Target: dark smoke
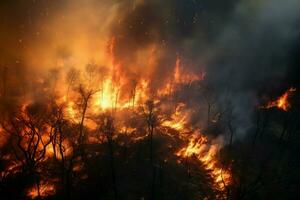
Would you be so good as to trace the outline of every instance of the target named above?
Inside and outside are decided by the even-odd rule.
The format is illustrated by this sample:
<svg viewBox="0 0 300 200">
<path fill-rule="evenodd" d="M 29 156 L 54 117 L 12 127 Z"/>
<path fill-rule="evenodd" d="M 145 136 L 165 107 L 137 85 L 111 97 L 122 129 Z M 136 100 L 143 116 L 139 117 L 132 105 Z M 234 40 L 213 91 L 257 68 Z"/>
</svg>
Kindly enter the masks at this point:
<svg viewBox="0 0 300 200">
<path fill-rule="evenodd" d="M 32 1 L 16 0 L 12 1 L 1 1 L 1 24 L 0 39 L 3 46 L 0 51 L 1 65 L 1 73 L 4 74 L 4 68 L 9 66 L 10 72 L 14 74 L 21 83 L 16 86 L 14 80 L 9 88 L 18 88 L 27 81 L 20 79 L 24 73 L 29 74 L 31 66 L 23 62 L 25 54 L 31 51 L 30 46 L 31 42 L 36 39 L 37 30 L 41 28 L 47 29 L 44 23 L 53 16 L 74 4 L 78 4 L 77 9 L 82 5 L 90 4 L 94 11 L 102 5 L 117 6 L 117 13 L 113 24 L 110 28 L 111 36 L 116 37 L 117 45 L 115 50 L 116 58 L 122 60 L 124 70 L 129 76 L 136 75 L 134 71 L 143 71 L 143 66 L 134 66 L 139 69 L 131 70 L 131 65 L 136 62 L 138 53 L 143 49 L 157 43 L 160 55 L 152 76 L 152 87 L 159 87 L 173 72 L 176 56 L 180 57 L 188 70 L 197 73 L 206 68 L 206 78 L 205 83 L 214 96 L 220 106 L 231 105 L 234 122 L 239 135 L 244 135 L 251 126 L 252 122 L 251 118 L 254 108 L 260 103 L 260 97 L 267 93 L 276 96 L 272 92 L 276 90 L 281 92 L 291 86 L 299 87 L 299 75 L 300 14 L 299 10 L 300 4 L 299 0 L 278 0 L 246 1 L 232 0 L 228 1 L 206 0 L 155 0 L 97 1 L 93 0 L 85 1 L 56 1 L 39 0 Z M 192 94 L 195 103 L 201 97 L 197 91 Z M 109 16 L 104 16 L 95 23 L 100 26 Z M 68 45 L 62 43 L 57 49 L 68 49 Z M 93 37 L 97 37 L 97 26 L 91 28 L 94 32 Z M 20 95 L 20 91 L 17 91 L 15 95 Z M 85 23 L 83 19 L 80 23 Z"/>
</svg>

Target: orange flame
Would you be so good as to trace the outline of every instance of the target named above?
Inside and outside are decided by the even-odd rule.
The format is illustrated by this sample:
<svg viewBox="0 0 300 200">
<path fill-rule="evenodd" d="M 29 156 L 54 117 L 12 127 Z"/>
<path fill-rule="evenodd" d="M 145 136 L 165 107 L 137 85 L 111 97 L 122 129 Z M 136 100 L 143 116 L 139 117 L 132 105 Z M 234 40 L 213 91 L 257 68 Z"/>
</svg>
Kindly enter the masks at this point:
<svg viewBox="0 0 300 200">
<path fill-rule="evenodd" d="M 214 181 L 215 189 L 223 191 L 227 185 L 231 183 L 231 176 L 230 172 L 219 167 L 219 163 L 217 158 L 218 150 L 220 147 L 221 141 L 211 141 L 205 136 L 197 131 L 193 131 L 190 127 L 187 127 L 188 121 L 188 117 L 186 113 L 184 113 L 184 109 L 185 105 L 180 103 L 176 108 L 175 112 L 172 116 L 172 120 L 167 120 L 162 123 L 163 126 L 172 128 L 180 132 L 180 138 L 184 140 L 188 141 L 188 144 L 175 153 L 176 156 L 183 158 L 188 158 L 194 156 L 203 164 L 206 170 L 210 171 L 210 174 Z M 192 135 L 190 134 L 192 131 Z"/>
<path fill-rule="evenodd" d="M 288 111 L 291 107 L 291 105 L 289 101 L 288 102 L 290 95 L 291 97 L 292 93 L 296 91 L 296 88 L 291 87 L 290 89 L 286 91 L 283 95 L 278 98 L 277 100 L 269 102 L 265 108 L 267 109 L 275 107 L 284 111 Z"/>
<path fill-rule="evenodd" d="M 27 196 L 32 199 L 37 199 L 39 196 L 40 194 L 40 197 L 44 198 L 48 196 L 54 195 L 56 193 L 56 189 L 54 184 L 49 182 L 41 182 L 39 188 L 39 192 L 37 185 L 33 185 L 32 187 L 27 190 Z"/>
<path fill-rule="evenodd" d="M 218 152 L 218 143 L 212 144 L 209 143 L 207 138 L 204 136 L 198 133 L 194 133 L 193 137 L 190 139 L 188 145 L 179 150 L 176 154 L 178 156 L 184 158 L 186 158 L 194 156 L 200 161 L 204 164 L 205 169 L 211 171 L 210 175 L 213 178 L 216 189 L 223 190 L 225 189 L 225 186 L 229 184 L 231 180 L 231 175 L 229 171 L 225 170 L 218 166 L 218 161 L 216 157 L 216 156 Z"/>
<path fill-rule="evenodd" d="M 122 96 L 122 89 L 128 82 L 126 75 L 121 73 L 121 64 L 117 62 L 114 54 L 116 41 L 113 37 L 109 42 L 107 48 L 109 63 L 109 72 L 101 77 L 101 82 L 94 82 L 95 92 L 91 98 L 91 103 L 88 108 L 91 113 L 96 114 L 112 109 L 121 109 L 125 108 L 134 109 L 134 105 L 138 106 L 144 103 L 149 97 L 153 98 L 158 97 L 153 101 L 159 101 L 159 96 L 172 95 L 180 84 L 190 84 L 195 81 L 204 80 L 204 74 L 197 75 L 184 70 L 181 59 L 177 56 L 174 68 L 174 74 L 162 85 L 155 91 L 150 89 L 151 77 L 138 77 L 132 93 L 130 97 L 126 96 Z M 210 174 L 214 181 L 217 189 L 224 189 L 224 182 L 229 183 L 230 176 L 230 172 L 224 172 L 218 165 L 217 155 L 219 146 L 218 142 L 211 144 L 205 136 L 188 126 L 188 119 L 191 112 L 185 108 L 185 104 L 181 103 L 176 107 L 175 111 L 169 119 L 162 121 L 162 126 L 170 128 L 177 131 L 180 139 L 186 142 L 186 146 L 175 153 L 178 157 L 185 158 L 195 155 L 198 160 L 203 163 L 206 169 L 210 171 Z M 56 103 L 61 103 L 66 105 L 67 118 L 75 123 L 79 123 L 78 114 L 79 112 L 73 97 L 72 91 L 64 96 Z M 48 183 L 42 183 L 40 189 L 40 196 L 44 197 L 49 195 L 55 193 L 55 185 Z M 50 144 L 46 150 L 46 158 L 50 158 L 54 156 L 58 150 Z M 34 199 L 39 195 L 36 187 L 33 187 L 28 190 L 28 196 Z M 73 153 L 69 143 L 66 140 L 63 144 L 66 149 L 66 157 Z M 136 131 L 128 126 L 119 131 L 126 134 Z M 152 56 L 149 60 L 150 66 L 156 61 L 154 52 Z M 99 142 L 99 138 L 89 137 L 89 142 Z M 84 125 L 91 129 L 92 125 L 87 118 Z M 133 139 L 135 141 L 143 140 L 146 136 L 138 136 Z M 49 140 L 49 135 L 44 135 L 43 141 Z M 76 166 L 73 170 L 80 170 L 80 166 Z M 58 159 L 62 159 L 59 155 L 55 155 Z M 25 111 L 26 105 L 23 106 Z M 63 86 L 61 90 L 63 94 Z M 154 94 L 150 93 L 151 90 Z M 40 145 L 40 148 L 44 147 Z"/>
</svg>

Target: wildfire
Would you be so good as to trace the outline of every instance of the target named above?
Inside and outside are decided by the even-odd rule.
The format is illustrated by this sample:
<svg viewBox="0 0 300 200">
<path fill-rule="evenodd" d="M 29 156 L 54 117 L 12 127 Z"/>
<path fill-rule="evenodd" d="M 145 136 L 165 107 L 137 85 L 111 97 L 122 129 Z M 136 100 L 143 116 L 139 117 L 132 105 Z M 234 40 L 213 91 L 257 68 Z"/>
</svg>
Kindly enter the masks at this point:
<svg viewBox="0 0 300 200">
<path fill-rule="evenodd" d="M 218 166 L 218 161 L 216 155 L 217 157 L 218 149 L 219 147 L 217 143 L 213 144 L 210 144 L 208 139 L 206 137 L 199 133 L 194 133 L 192 137 L 189 141 L 188 145 L 179 150 L 176 154 L 178 156 L 184 158 L 195 156 L 198 160 L 202 162 L 206 170 L 211 171 L 210 175 L 213 178 L 216 189 L 222 190 L 226 188 L 224 187 L 230 183 L 230 178 L 231 176 L 229 171 L 225 170 Z"/>
<path fill-rule="evenodd" d="M 115 103 L 114 99 L 117 95 L 117 91 L 112 87 L 112 81 L 109 79 L 108 79 L 104 81 L 102 85 L 101 91 L 97 93 L 97 96 L 95 97 L 96 101 L 94 105 L 94 106 L 98 106 L 98 107 L 103 109 L 103 110 L 114 107 L 114 103 Z"/>
<path fill-rule="evenodd" d="M 186 105 L 182 103 L 177 106 L 176 107 L 175 112 L 172 114 L 171 119 L 163 121 L 162 124 L 164 126 L 169 127 L 178 131 L 179 131 L 183 132 L 181 131 L 185 130 L 185 127 L 187 123 L 188 113 L 183 112 L 183 110 L 185 106 Z"/>
<path fill-rule="evenodd" d="M 180 136 L 179 137 L 186 141 L 188 141 L 187 145 L 175 153 L 178 157 L 184 158 L 188 158 L 194 156 L 203 164 L 206 170 L 210 171 L 210 174 L 214 181 L 216 189 L 220 190 L 224 190 L 225 186 L 229 184 L 231 180 L 231 176 L 230 172 L 219 167 L 218 159 L 217 158 L 218 150 L 221 146 L 222 142 L 220 141 L 211 141 L 205 136 L 198 131 L 194 131 L 189 127 L 187 127 L 188 121 L 188 117 L 184 112 L 185 104 L 181 104 L 176 107 L 176 112 L 172 115 L 172 119 L 163 122 L 162 125 L 176 130 L 180 132 Z M 192 131 L 192 135 L 190 134 Z"/>
<path fill-rule="evenodd" d="M 128 78 L 125 74 L 121 72 L 122 66 L 114 54 L 116 42 L 115 37 L 108 42 L 107 48 L 108 60 L 105 75 L 98 77 L 101 81 L 91 79 L 95 70 L 92 66 L 88 70 L 87 82 L 82 76 L 78 78 L 87 89 L 87 93 L 91 95 L 89 99 L 84 99 L 85 91 L 77 90 L 70 87 L 75 85 L 75 75 L 70 78 L 67 87 L 65 82 L 61 82 L 61 88 L 54 90 L 57 105 L 62 105 L 65 116 L 65 120 L 69 122 L 73 125 L 82 126 L 81 132 L 85 132 L 88 143 L 100 143 L 108 139 L 104 136 L 92 135 L 88 131 L 97 129 L 97 120 L 93 121 L 96 116 L 100 115 L 112 110 L 120 112 L 130 111 L 137 115 L 142 114 L 134 107 L 141 108 L 149 98 L 155 102 L 162 102 L 164 98 L 168 99 L 172 98 L 174 93 L 178 91 L 181 85 L 187 86 L 193 82 L 203 80 L 205 74 L 197 74 L 186 71 L 182 62 L 182 58 L 176 57 L 175 64 L 170 72 L 170 77 L 167 78 L 165 82 L 154 89 L 151 84 L 153 77 L 149 76 L 134 77 L 137 79 Z M 174 154 L 181 158 L 186 158 L 194 156 L 202 163 L 214 181 L 215 185 L 215 189 L 223 190 L 226 184 L 230 183 L 230 173 L 222 169 L 219 165 L 217 158 L 218 151 L 221 143 L 216 142 L 212 144 L 209 139 L 189 125 L 189 120 L 192 110 L 187 108 L 186 103 L 176 103 L 172 101 L 172 105 L 167 108 L 178 105 L 168 113 L 163 115 L 164 119 L 159 126 L 173 130 L 172 133 L 165 133 L 172 137 L 178 133 L 175 137 L 179 140 L 185 142 L 185 146 Z M 36 150 L 38 150 L 41 156 L 45 153 L 41 161 L 42 162 L 54 157 L 59 161 L 71 156 L 74 150 L 71 144 L 71 140 L 66 139 L 61 142 L 59 147 L 56 141 L 52 142 L 54 132 L 57 128 L 59 123 L 54 126 L 49 125 L 52 121 L 40 130 L 40 135 L 34 136 L 31 140 L 36 143 Z M 56 194 L 55 182 L 41 182 L 39 186 L 35 185 L 27 190 L 27 196 L 33 199 L 41 197 L 45 197 Z M 120 135 L 131 135 L 131 141 L 135 143 L 148 138 L 147 135 L 139 135 L 139 128 L 128 126 L 116 126 L 116 131 Z M 25 149 L 32 144 L 25 141 L 31 141 L 27 132 L 36 132 L 33 126 L 30 131 L 26 127 L 19 133 L 23 136 L 24 142 L 22 145 Z M 151 50 L 149 62 L 150 67 L 156 62 L 155 51 Z M 31 102 L 22 105 L 21 111 L 26 114 L 27 108 Z M 73 171 L 80 171 L 82 167 L 75 165 Z M 80 106 L 84 100 L 86 105 L 84 109 Z M 42 88 L 44 92 L 51 91 L 49 88 Z M 28 116 L 24 114 L 23 118 L 29 121 Z M 102 70 L 102 67 L 96 66 L 97 70 Z M 62 67 L 67 62 L 61 62 Z M 86 116 L 82 116 L 85 111 L 87 112 Z M 62 150 L 64 155 L 60 155 Z M 117 133 L 114 137 L 118 137 Z"/>
<path fill-rule="evenodd" d="M 27 190 L 27 196 L 32 199 L 36 199 L 40 197 L 43 198 L 50 196 L 55 194 L 56 192 L 55 184 L 54 183 L 46 182 L 41 182 L 39 186 L 39 190 L 37 185 L 34 185 Z"/>
<path fill-rule="evenodd" d="M 297 89 L 292 87 L 288 90 L 284 93 L 284 94 L 274 101 L 269 102 L 264 108 L 268 109 L 270 108 L 277 107 L 277 108 L 282 110 L 284 111 L 288 111 L 291 107 L 291 105 L 289 101 L 289 98 L 296 90 Z"/>
<path fill-rule="evenodd" d="M 55 159 L 56 158 L 60 160 L 63 158 L 61 157 L 60 153 L 58 153 L 60 150 L 58 146 L 48 145 L 46 148 L 46 157 L 49 158 L 53 158 L 55 155 Z M 69 143 L 67 142 L 69 141 L 63 141 L 62 145 L 64 152 L 64 156 L 71 156 L 73 152 L 72 153 L 72 149 Z"/>
<path fill-rule="evenodd" d="M 173 74 L 173 75 L 169 81 L 163 86 L 165 87 L 159 88 L 157 92 L 159 96 L 166 96 L 172 94 L 175 90 L 176 92 L 176 86 L 181 85 L 189 85 L 194 82 L 197 81 L 204 80 L 205 74 L 206 73 L 202 73 L 198 74 L 188 72 L 183 70 L 182 61 L 178 55 L 176 58 Z"/>
<path fill-rule="evenodd" d="M 74 102 L 70 101 L 69 103 L 68 101 L 67 108 L 67 112 L 70 118 L 70 119 L 75 120 L 76 120 L 76 114 L 74 108 Z"/>
<path fill-rule="evenodd" d="M 177 56 L 175 64 L 174 77 L 174 82 L 178 84 L 189 84 L 194 81 L 201 80 L 203 80 L 205 76 L 205 73 L 200 73 L 199 75 L 191 73 L 187 73 L 183 71 L 182 70 L 182 63 L 181 59 Z"/>
</svg>

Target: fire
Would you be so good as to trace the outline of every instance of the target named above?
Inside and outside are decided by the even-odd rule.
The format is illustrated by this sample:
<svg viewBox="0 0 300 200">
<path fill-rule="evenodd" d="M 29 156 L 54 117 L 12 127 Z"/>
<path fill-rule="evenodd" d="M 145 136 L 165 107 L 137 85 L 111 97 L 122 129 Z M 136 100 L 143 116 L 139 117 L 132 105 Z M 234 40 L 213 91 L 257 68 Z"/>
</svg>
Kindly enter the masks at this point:
<svg viewBox="0 0 300 200">
<path fill-rule="evenodd" d="M 67 84 L 59 79 L 61 87 L 53 89 L 55 95 L 57 105 L 62 105 L 66 120 L 75 127 L 82 126 L 87 137 L 87 143 L 91 144 L 96 143 L 100 144 L 108 140 L 104 135 L 97 135 L 88 131 L 93 130 L 97 130 L 97 122 L 95 119 L 97 116 L 111 111 L 115 114 L 125 112 L 132 114 L 141 115 L 138 108 L 141 108 L 147 100 L 151 99 L 154 103 L 162 102 L 166 99 L 172 100 L 164 104 L 172 104 L 165 107 L 172 108 L 167 114 L 162 114 L 163 121 L 158 125 L 165 128 L 173 130 L 172 133 L 165 133 L 172 138 L 179 138 L 177 140 L 186 144 L 182 149 L 172 153 L 181 158 L 186 158 L 194 156 L 202 163 L 214 181 L 216 190 L 223 190 L 226 184 L 230 184 L 230 173 L 221 168 L 217 158 L 218 150 L 221 146 L 221 142 L 213 142 L 189 124 L 189 119 L 193 109 L 188 109 L 186 104 L 182 102 L 178 103 L 171 99 L 181 86 L 189 86 L 194 82 L 204 80 L 204 73 L 197 74 L 189 72 L 184 65 L 183 58 L 177 56 L 169 71 L 170 75 L 165 82 L 153 88 L 151 84 L 153 80 L 151 69 L 139 76 L 134 76 L 129 78 L 127 74 L 122 71 L 122 62 L 118 61 L 115 55 L 116 41 L 114 37 L 108 41 L 106 48 L 107 59 L 105 63 L 105 67 L 99 65 L 91 66 L 86 73 L 83 71 L 77 79 L 81 81 L 80 84 L 75 83 L 76 78 L 72 76 Z M 34 138 L 33 141 L 37 143 L 37 150 L 42 151 L 44 147 L 47 151 L 41 162 L 44 162 L 54 157 L 59 161 L 71 156 L 76 149 L 73 149 L 71 142 L 72 138 L 64 140 L 61 144 L 64 150 L 64 156 L 59 155 L 60 150 L 58 146 L 59 145 L 48 142 L 52 139 L 49 133 L 55 128 L 47 124 L 47 127 L 43 127 L 42 139 L 40 141 Z M 139 135 L 140 129 L 136 127 L 127 126 L 120 122 L 116 126 L 116 133 L 113 138 L 123 135 L 131 136 L 131 142 L 135 143 L 147 139 L 148 135 Z M 55 194 L 56 189 L 55 183 L 43 182 L 42 181 L 39 188 L 35 185 L 28 189 L 27 196 L 33 199 L 40 197 L 45 197 Z M 84 98 L 76 86 L 78 85 L 84 85 L 85 89 L 92 94 L 86 107 L 87 112 L 86 116 L 81 116 L 83 113 L 80 106 Z M 156 48 L 150 48 L 150 56 L 146 67 L 152 68 L 158 59 L 156 53 Z M 74 167 L 73 172 L 80 171 L 82 163 L 78 161 Z M 30 101 L 21 107 L 22 113 L 25 113 Z M 99 70 L 100 77 L 93 79 L 94 72 Z M 28 140 L 25 133 L 30 130 L 23 129 L 24 140 Z M 50 88 L 43 88 L 42 91 L 49 92 Z M 60 62 L 62 68 L 68 62 Z M 44 143 L 50 144 L 45 147 Z M 27 147 L 25 141 L 24 148 Z M 25 114 L 23 117 L 28 118 Z"/>
<path fill-rule="evenodd" d="M 187 146 L 183 148 L 176 153 L 177 156 L 188 157 L 189 157 L 195 154 L 196 155 L 200 154 L 204 149 L 202 149 L 206 146 L 202 145 L 207 141 L 206 138 L 201 136 L 199 137 L 195 135 L 193 135 L 193 136 L 190 140 Z"/>
<path fill-rule="evenodd" d="M 67 111 L 69 118 L 75 121 L 76 121 L 76 112 L 74 108 L 74 102 L 70 101 L 69 103 L 68 101 L 67 107 Z"/>
<path fill-rule="evenodd" d="M 61 161 L 62 157 L 59 152 L 60 150 L 58 146 L 59 145 L 52 146 L 54 145 L 48 145 L 46 148 L 46 158 L 53 158 L 54 156 Z M 68 141 L 64 141 L 63 140 L 62 145 L 64 152 L 64 156 L 71 156 L 73 152 L 71 146 Z"/>
<path fill-rule="evenodd" d="M 204 80 L 205 76 L 205 73 L 200 72 L 202 73 L 197 74 L 186 71 L 183 70 L 183 67 L 181 58 L 178 56 L 177 56 L 175 61 L 174 72 L 173 70 L 173 75 L 171 78 L 162 88 L 158 89 L 158 92 L 157 92 L 159 96 L 166 96 L 171 94 L 175 92 L 173 91 L 176 91 L 178 85 L 189 85 L 194 82 Z"/>
<path fill-rule="evenodd" d="M 291 107 L 291 105 L 289 101 L 289 97 L 296 91 L 296 88 L 291 87 L 290 89 L 286 91 L 283 95 L 278 98 L 277 100 L 269 102 L 264 108 L 268 108 L 267 109 L 275 107 L 284 111 L 288 111 Z"/>
<path fill-rule="evenodd" d="M 188 113 L 184 113 L 183 110 L 185 106 L 186 105 L 182 103 L 177 106 L 176 107 L 175 111 L 172 115 L 170 120 L 166 120 L 162 122 L 162 125 L 168 127 L 172 128 L 178 131 L 179 131 L 183 132 L 181 131 L 185 130 L 185 127 L 187 123 Z"/>
<path fill-rule="evenodd" d="M 114 98 L 116 98 L 117 94 L 117 93 L 112 87 L 112 81 L 109 79 L 108 79 L 104 81 L 102 85 L 101 91 L 97 93 L 96 98 L 95 96 L 96 101 L 94 105 L 104 110 L 114 107 L 114 102 L 115 104 Z"/>
<path fill-rule="evenodd" d="M 6 177 L 6 176 L 11 174 L 15 174 L 19 172 L 21 172 L 22 167 L 19 163 L 14 160 L 13 161 L 13 156 L 11 154 L 7 154 L 1 157 L 3 163 L 7 163 L 6 164 L 5 170 L 1 171 L 0 173 L 0 177 L 2 178 Z"/>
<path fill-rule="evenodd" d="M 200 73 L 199 75 L 197 74 L 184 72 L 182 69 L 182 62 L 178 55 L 175 63 L 174 78 L 174 82 L 178 84 L 189 84 L 195 81 L 199 80 L 203 80 L 205 76 L 205 73 Z"/>
<path fill-rule="evenodd" d="M 191 128 L 187 127 L 188 121 L 188 116 L 184 112 L 185 104 L 179 104 L 176 108 L 171 120 L 163 121 L 162 125 L 176 130 L 180 132 L 180 138 L 189 142 L 185 146 L 175 153 L 175 155 L 181 158 L 188 158 L 194 156 L 203 164 L 206 170 L 210 171 L 210 176 L 213 178 L 216 190 L 225 190 L 225 186 L 229 185 L 231 181 L 231 175 L 229 171 L 222 169 L 219 165 L 218 158 L 217 160 L 218 149 L 221 147 L 222 141 L 211 141 L 205 136 L 201 132 L 195 131 Z"/>
<path fill-rule="evenodd" d="M 38 186 L 36 184 L 29 188 L 26 193 L 27 193 L 27 196 L 32 199 L 36 199 L 40 197 L 43 198 L 53 195 L 56 193 L 56 188 L 54 183 L 46 182 L 41 182 L 38 190 Z"/>
<path fill-rule="evenodd" d="M 186 158 L 194 156 L 200 161 L 204 164 L 205 169 L 211 171 L 211 177 L 213 178 L 216 189 L 222 190 L 226 188 L 224 187 L 229 184 L 231 175 L 230 175 L 229 171 L 224 170 L 220 167 L 218 165 L 218 161 L 216 157 L 218 152 L 219 147 L 217 143 L 213 144 L 210 144 L 208 139 L 204 136 L 199 133 L 194 133 L 187 146 L 179 150 L 176 154 L 178 156 L 184 158 Z"/>
</svg>

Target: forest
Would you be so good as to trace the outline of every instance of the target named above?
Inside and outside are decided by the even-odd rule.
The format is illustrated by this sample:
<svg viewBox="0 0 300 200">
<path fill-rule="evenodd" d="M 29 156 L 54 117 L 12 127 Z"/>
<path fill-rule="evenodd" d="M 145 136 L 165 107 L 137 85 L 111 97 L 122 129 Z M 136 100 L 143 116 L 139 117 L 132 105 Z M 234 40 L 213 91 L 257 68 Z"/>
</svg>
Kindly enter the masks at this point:
<svg viewBox="0 0 300 200">
<path fill-rule="evenodd" d="M 51 200 L 58 199 L 123 199 L 210 200 L 299 199 L 300 169 L 300 97 L 299 93 L 300 35 L 300 3 L 294 0 L 283 2 L 277 0 L 249 1 L 231 0 L 226 3 L 207 0 L 153 0 L 149 1 L 137 0 L 111 1 L 107 0 L 44 0 L 36 1 L 15 0 L 0 2 L 0 42 L 2 47 L 0 51 L 0 199 L 24 200 L 39 199 Z"/>
</svg>

